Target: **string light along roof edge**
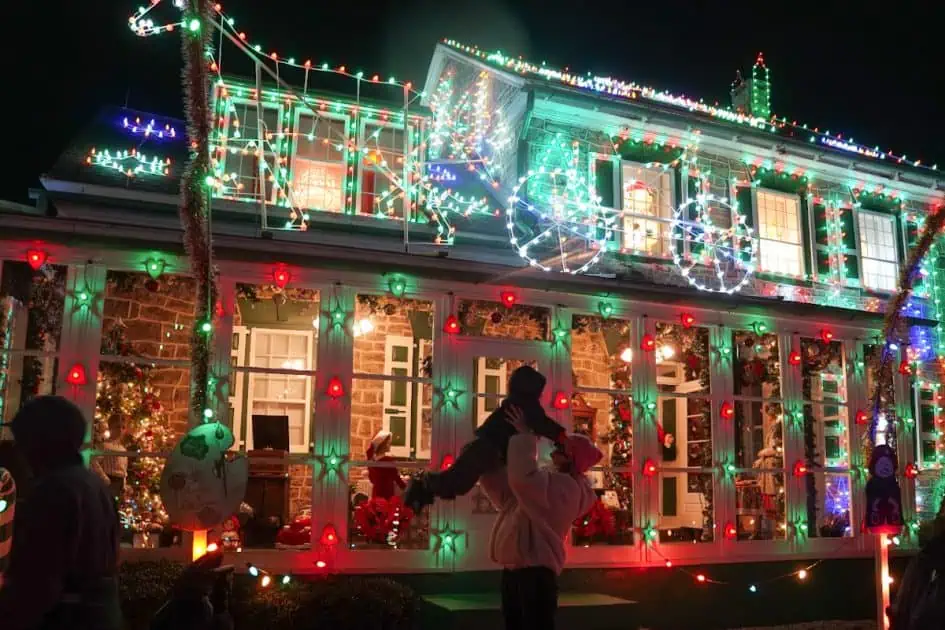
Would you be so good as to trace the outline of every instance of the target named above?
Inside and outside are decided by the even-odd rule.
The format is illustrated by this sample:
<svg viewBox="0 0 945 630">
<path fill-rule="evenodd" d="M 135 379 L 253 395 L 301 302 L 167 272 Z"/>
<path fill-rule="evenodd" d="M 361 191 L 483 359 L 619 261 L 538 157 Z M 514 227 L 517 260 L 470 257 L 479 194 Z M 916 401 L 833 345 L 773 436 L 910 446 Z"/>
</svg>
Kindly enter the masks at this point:
<svg viewBox="0 0 945 630">
<path fill-rule="evenodd" d="M 913 159 L 876 146 L 870 148 L 840 134 L 834 135 L 814 127 L 774 116 L 767 119 L 740 113 L 731 109 L 663 91 L 650 87 L 609 77 L 596 76 L 589 72 L 582 75 L 553 68 L 545 64 L 534 64 L 519 57 L 513 58 L 498 51 L 490 52 L 449 39 L 442 39 L 440 46 L 514 77 L 531 81 L 533 86 L 544 84 L 594 97 L 645 106 L 662 105 L 669 111 L 698 115 L 699 119 L 726 123 L 775 136 L 780 140 L 804 146 L 809 144 L 826 153 L 837 155 L 853 155 L 890 168 L 907 168 L 935 178 L 940 178 L 938 164 L 925 165 L 921 159 Z"/>
</svg>

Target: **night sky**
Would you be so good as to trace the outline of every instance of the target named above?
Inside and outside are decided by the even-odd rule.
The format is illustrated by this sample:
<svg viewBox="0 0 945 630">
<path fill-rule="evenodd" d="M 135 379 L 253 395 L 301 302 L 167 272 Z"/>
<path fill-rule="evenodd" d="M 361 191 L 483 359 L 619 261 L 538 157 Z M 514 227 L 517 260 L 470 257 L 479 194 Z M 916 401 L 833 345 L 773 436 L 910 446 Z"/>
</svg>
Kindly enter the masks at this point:
<svg viewBox="0 0 945 630">
<path fill-rule="evenodd" d="M 445 37 L 572 70 L 612 76 L 728 105 L 728 88 L 738 67 L 747 75 L 757 53 L 762 50 L 771 72 L 774 113 L 931 163 L 940 160 L 945 169 L 945 107 L 941 96 L 945 62 L 945 4 L 931 0 L 898 2 L 894 13 L 859 2 L 775 3 L 657 1 L 465 0 L 225 0 L 223 7 L 264 50 L 409 79 L 421 86 L 436 41 Z M 61 0 L 50 2 L 12 2 L 4 8 L 5 86 L 25 99 L 7 99 L 6 146 L 20 156 L 0 181 L 0 197 L 23 202 L 38 175 L 51 165 L 61 150 L 102 105 L 121 105 L 181 117 L 179 78 L 180 52 L 177 33 L 141 40 L 127 28 L 127 18 L 138 4 L 131 0 Z M 229 63 L 240 54 L 229 45 L 223 53 L 223 71 L 235 72 Z M 155 12 L 177 17 L 169 0 Z M 24 42 L 12 41 L 12 33 L 28 33 Z M 36 124 L 15 124 L 24 118 Z"/>
</svg>

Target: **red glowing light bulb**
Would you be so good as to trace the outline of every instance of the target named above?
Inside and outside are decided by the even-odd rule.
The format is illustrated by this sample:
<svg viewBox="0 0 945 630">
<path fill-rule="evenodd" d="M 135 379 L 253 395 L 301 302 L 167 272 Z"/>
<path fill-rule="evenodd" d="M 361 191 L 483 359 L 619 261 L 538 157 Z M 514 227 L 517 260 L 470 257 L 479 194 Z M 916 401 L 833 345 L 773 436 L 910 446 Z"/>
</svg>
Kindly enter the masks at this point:
<svg viewBox="0 0 945 630">
<path fill-rule="evenodd" d="M 338 536 L 335 527 L 331 524 L 326 524 L 323 529 L 320 540 L 321 544 L 327 546 L 332 546 L 338 543 Z"/>
<path fill-rule="evenodd" d="M 695 317 L 691 313 L 685 312 L 680 315 L 680 319 L 683 327 L 687 329 L 692 327 L 695 322 Z"/>
<path fill-rule="evenodd" d="M 665 566 L 670 569 L 673 565 L 672 561 L 667 559 L 665 562 Z"/>
<path fill-rule="evenodd" d="M 725 536 L 730 539 L 736 538 L 737 534 L 737 527 L 732 523 L 730 522 L 726 524 L 725 531 Z"/>
<path fill-rule="evenodd" d="M 452 454 L 446 454 L 441 461 L 440 470 L 443 471 L 447 470 L 453 466 L 455 459 Z"/>
<path fill-rule="evenodd" d="M 341 379 L 336 376 L 331 378 L 328 384 L 327 392 L 330 397 L 334 398 L 338 398 L 344 395 L 344 388 Z"/>
<path fill-rule="evenodd" d="M 866 410 L 860 410 L 857 411 L 855 418 L 856 424 L 861 425 L 865 425 L 869 423 L 870 415 Z"/>
<path fill-rule="evenodd" d="M 912 374 L 912 369 L 910 364 L 907 359 L 903 359 L 900 363 L 898 370 L 899 374 L 908 376 Z"/>
<path fill-rule="evenodd" d="M 707 579 L 705 575 L 700 573 L 696 575 L 696 580 L 701 583 L 705 583 Z"/>
<path fill-rule="evenodd" d="M 731 420 L 735 415 L 735 409 L 733 403 L 726 401 L 722 403 L 720 410 L 720 415 L 723 419 L 727 420 Z"/>
<path fill-rule="evenodd" d="M 48 259 L 48 254 L 46 251 L 39 249 L 32 249 L 27 251 L 27 262 L 33 270 L 39 270 Z"/>
<path fill-rule="evenodd" d="M 821 339 L 826 343 L 830 343 L 834 338 L 834 333 L 830 330 L 826 328 L 821 330 L 820 335 Z"/>
<path fill-rule="evenodd" d="M 291 272 L 287 269 L 283 267 L 279 267 L 274 270 L 272 275 L 275 285 L 281 289 L 284 289 L 291 280 L 292 276 Z"/>
<path fill-rule="evenodd" d="M 501 302 L 508 308 L 512 307 L 516 304 L 517 300 L 516 294 L 510 291 L 503 291 L 500 295 Z"/>
<path fill-rule="evenodd" d="M 793 472 L 794 476 L 801 477 L 807 474 L 808 468 L 805 462 L 799 460 L 794 463 Z"/>
<path fill-rule="evenodd" d="M 648 459 L 644 462 L 643 471 L 644 476 L 650 477 L 654 476 L 657 472 L 657 467 L 655 463 L 650 459 Z"/>
<path fill-rule="evenodd" d="M 789 355 L 789 364 L 793 366 L 799 366 L 802 360 L 801 353 L 796 350 L 792 350 Z"/>
<path fill-rule="evenodd" d="M 322 569 L 326 567 L 326 563 L 322 560 L 318 560 L 317 562 L 316 560 L 315 566 L 320 569 Z"/>
<path fill-rule="evenodd" d="M 558 391 L 555 395 L 553 402 L 553 405 L 555 409 L 563 410 L 568 408 L 570 404 L 570 400 L 566 393 L 562 391 Z"/>
<path fill-rule="evenodd" d="M 454 314 L 450 314 L 447 318 L 444 325 L 444 332 L 451 334 L 456 334 L 460 332 L 460 323 L 458 319 Z"/>
<path fill-rule="evenodd" d="M 69 369 L 66 378 L 67 383 L 74 386 L 84 386 L 87 382 L 85 367 L 77 363 Z"/>
<path fill-rule="evenodd" d="M 914 479 L 918 477 L 919 471 L 918 466 L 914 463 L 911 462 L 906 465 L 904 469 L 904 473 L 905 477 L 909 479 Z"/>
<path fill-rule="evenodd" d="M 641 340 L 641 349 L 646 352 L 651 352 L 655 349 L 656 345 L 656 341 L 654 337 L 649 334 L 645 334 Z"/>
</svg>

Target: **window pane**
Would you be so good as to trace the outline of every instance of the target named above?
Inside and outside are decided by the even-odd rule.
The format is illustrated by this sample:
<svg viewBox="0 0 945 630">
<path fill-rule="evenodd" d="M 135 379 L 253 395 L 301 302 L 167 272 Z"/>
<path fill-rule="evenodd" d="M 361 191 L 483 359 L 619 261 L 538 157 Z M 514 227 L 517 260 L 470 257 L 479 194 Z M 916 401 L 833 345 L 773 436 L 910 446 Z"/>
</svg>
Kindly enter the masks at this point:
<svg viewBox="0 0 945 630">
<path fill-rule="evenodd" d="M 657 256 L 669 255 L 669 220 L 672 215 L 672 185 L 670 172 L 660 169 L 652 169 L 625 163 L 622 167 L 622 215 L 623 247 L 636 252 Z"/>
<path fill-rule="evenodd" d="M 291 194 L 291 201 L 296 207 L 337 212 L 343 211 L 344 206 L 345 165 L 341 164 L 330 164 L 296 157 L 293 162 Z"/>
<path fill-rule="evenodd" d="M 787 275 L 799 276 L 802 272 L 802 261 L 801 256 L 802 250 L 800 246 L 762 239 L 760 243 L 761 257 L 760 263 L 762 271 Z"/>
<path fill-rule="evenodd" d="M 577 521 L 572 532 L 572 542 L 576 545 L 587 546 L 597 544 L 626 545 L 632 544 L 634 539 L 632 511 L 633 503 L 632 472 L 630 468 L 633 444 L 632 433 L 632 403 L 629 395 L 611 395 L 595 393 L 576 393 L 572 400 L 573 432 L 589 436 L 605 455 L 599 465 L 603 467 L 624 468 L 616 471 L 593 470 L 588 474 L 598 499 L 592 510 Z"/>
<path fill-rule="evenodd" d="M 799 206 L 799 199 L 795 196 L 788 197 L 759 189 L 756 194 L 761 256 L 760 265 L 762 270 L 770 272 L 797 276 L 803 274 Z"/>
<path fill-rule="evenodd" d="M 894 448 L 896 447 L 896 413 L 894 380 L 892 376 L 893 366 L 891 360 L 886 366 L 883 380 L 879 378 L 879 362 L 882 349 L 882 345 L 868 345 L 864 347 L 868 399 L 871 406 L 880 382 L 884 383 L 884 388 L 880 395 L 880 415 L 876 436 L 876 444 L 887 444 Z M 865 426 L 863 430 L 869 430 Z"/>
<path fill-rule="evenodd" d="M 515 370 L 525 365 L 539 369 L 536 361 L 499 357 L 477 357 L 473 359 L 474 381 L 476 385 L 475 394 L 475 403 L 473 407 L 473 426 L 478 427 L 488 418 L 491 412 L 498 408 L 503 398 L 507 395 L 508 379 Z"/>
<path fill-rule="evenodd" d="M 0 274 L 0 301 L 11 315 L 9 326 L 12 333 L 3 343 L 5 349 L 45 352 L 56 352 L 59 348 L 66 293 L 67 267 L 45 263 L 35 271 L 27 262 L 6 260 L 2 262 Z"/>
<path fill-rule="evenodd" d="M 314 390 L 316 362 L 320 304 L 318 291 L 302 288 L 280 288 L 270 285 L 237 284 L 237 306 L 234 313 L 234 342 L 231 352 L 231 360 L 237 367 L 235 385 L 229 393 L 234 420 L 234 434 L 247 449 L 280 448 L 287 436 L 290 452 L 309 452 L 313 436 Z M 258 368 L 302 371 L 308 374 L 274 373 L 248 373 L 242 368 Z"/>
<path fill-rule="evenodd" d="M 847 401 L 844 368 L 843 344 L 838 341 L 825 342 L 820 339 L 802 338 L 801 343 L 802 367 L 802 392 L 804 400 L 817 402 L 832 401 L 845 403 Z"/>
<path fill-rule="evenodd" d="M 864 257 L 862 260 L 864 285 L 869 288 L 885 291 L 895 291 L 897 288 L 898 265 L 893 262 L 884 262 Z"/>
<path fill-rule="evenodd" d="M 390 451 L 385 455 L 398 459 L 429 459 L 433 398 L 432 384 L 420 381 L 432 379 L 433 321 L 433 302 L 363 294 L 357 296 L 353 327 L 353 357 L 355 374 L 398 377 L 402 380 L 363 379 L 355 378 L 352 384 L 352 401 L 350 435 L 351 451 L 355 460 L 365 458 L 372 441 L 381 429 L 393 433 Z"/>
<path fill-rule="evenodd" d="M 682 394 L 709 393 L 710 389 L 709 374 L 709 340 L 708 329 L 701 327 L 686 328 L 681 325 L 658 322 L 656 326 L 656 344 L 657 384 L 661 393 L 678 393 Z"/>
<path fill-rule="evenodd" d="M 660 494 L 659 538 L 661 543 L 688 542 L 711 542 L 714 538 L 713 495 L 713 481 L 711 473 L 661 473 L 659 486 Z"/>
<path fill-rule="evenodd" d="M 364 145 L 368 150 L 363 152 L 360 164 L 361 172 L 361 189 L 360 210 L 361 214 L 380 214 L 393 217 L 404 217 L 403 182 L 404 174 L 404 130 L 400 128 L 392 128 L 366 124 Z"/>
<path fill-rule="evenodd" d="M 629 389 L 630 383 L 629 369 L 633 351 L 630 344 L 630 326 L 628 321 L 588 315 L 575 315 L 572 320 L 571 341 L 571 350 L 573 378 L 575 387 L 585 387 L 603 389 Z"/>
<path fill-rule="evenodd" d="M 850 438 L 847 407 L 840 405 L 805 404 L 804 409 L 804 443 L 806 460 L 820 467 L 849 467 L 851 442 Z"/>
<path fill-rule="evenodd" d="M 846 474 L 824 473 L 814 473 L 806 476 L 808 533 L 812 537 L 845 537 L 853 535 L 851 524 L 851 503 L 850 476 Z"/>
<path fill-rule="evenodd" d="M 735 482 L 736 492 L 736 533 L 738 540 L 765 540 L 784 539 L 786 535 L 785 516 L 786 512 L 784 472 L 760 472 L 758 473 L 739 473 Z M 777 469 L 782 467 L 783 458 L 780 450 L 772 450 L 760 453 L 755 467 L 762 469 Z"/>
<path fill-rule="evenodd" d="M 860 239 L 861 254 L 866 257 L 886 261 L 896 262 L 897 258 L 895 242 L 895 217 L 881 215 L 860 211 L 857 216 Z"/>
<path fill-rule="evenodd" d="M 409 476 L 417 471 L 410 468 L 397 468 L 386 462 L 376 462 L 366 467 L 350 467 L 349 534 L 350 548 L 356 550 L 404 549 L 419 550 L 430 549 L 429 509 L 416 515 L 402 504 L 403 487 Z"/>
<path fill-rule="evenodd" d="M 344 163 L 344 148 L 346 140 L 345 121 L 332 119 L 320 116 L 304 114 L 299 116 L 298 126 L 296 136 L 296 156 L 322 162 Z"/>
<path fill-rule="evenodd" d="M 509 308 L 500 303 L 480 300 L 461 300 L 457 314 L 461 327 L 460 334 L 466 335 L 525 340 L 548 340 L 550 332 L 550 312 L 548 308 L 516 304 Z"/>
</svg>

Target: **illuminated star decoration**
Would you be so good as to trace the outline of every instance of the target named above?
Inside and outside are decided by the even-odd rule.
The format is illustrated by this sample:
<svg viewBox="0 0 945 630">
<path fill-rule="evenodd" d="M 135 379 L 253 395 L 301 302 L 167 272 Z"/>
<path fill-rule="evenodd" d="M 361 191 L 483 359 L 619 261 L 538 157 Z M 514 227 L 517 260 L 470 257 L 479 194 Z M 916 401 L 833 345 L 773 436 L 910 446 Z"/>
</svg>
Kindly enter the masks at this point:
<svg viewBox="0 0 945 630">
<path fill-rule="evenodd" d="M 465 392 L 456 388 L 448 382 L 447 385 L 438 391 L 441 397 L 440 407 L 444 407 L 448 405 L 452 406 L 455 410 L 459 408 L 458 399 L 460 395 L 464 394 Z"/>
<path fill-rule="evenodd" d="M 326 454 L 318 455 L 314 455 L 314 460 L 320 464 L 320 469 L 318 477 L 319 480 L 323 479 L 329 472 L 333 472 L 343 477 L 344 473 L 344 468 L 347 464 L 350 458 L 350 454 L 340 454 L 333 448 Z"/>
<path fill-rule="evenodd" d="M 464 531 L 453 529 L 448 523 L 443 529 L 432 529 L 431 534 L 435 540 L 432 549 L 433 553 L 438 553 L 441 549 L 455 552 L 457 543 L 460 537 L 464 535 Z"/>
</svg>

